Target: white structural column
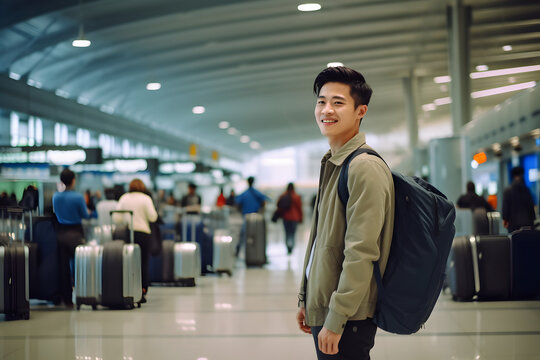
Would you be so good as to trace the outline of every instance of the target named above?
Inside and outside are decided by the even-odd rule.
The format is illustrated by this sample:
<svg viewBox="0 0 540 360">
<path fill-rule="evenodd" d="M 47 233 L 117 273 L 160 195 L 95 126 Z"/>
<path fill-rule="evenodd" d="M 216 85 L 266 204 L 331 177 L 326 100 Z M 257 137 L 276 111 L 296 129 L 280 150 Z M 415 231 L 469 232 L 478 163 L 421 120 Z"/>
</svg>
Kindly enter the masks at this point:
<svg viewBox="0 0 540 360">
<path fill-rule="evenodd" d="M 452 0 L 447 12 L 448 18 L 449 59 L 449 65 L 451 81 L 451 97 L 452 99 L 451 108 L 453 128 L 453 136 L 459 136 L 462 126 L 471 121 L 470 81 L 469 72 L 470 68 L 469 53 L 469 29 L 471 18 L 471 12 L 470 7 L 463 6 L 462 0 Z"/>
<path fill-rule="evenodd" d="M 409 136 L 409 146 L 412 152 L 415 149 L 418 143 L 418 130 L 417 107 L 417 80 L 414 76 L 413 71 L 411 70 L 408 77 L 405 77 L 402 79 L 405 102 L 406 111 Z"/>
</svg>

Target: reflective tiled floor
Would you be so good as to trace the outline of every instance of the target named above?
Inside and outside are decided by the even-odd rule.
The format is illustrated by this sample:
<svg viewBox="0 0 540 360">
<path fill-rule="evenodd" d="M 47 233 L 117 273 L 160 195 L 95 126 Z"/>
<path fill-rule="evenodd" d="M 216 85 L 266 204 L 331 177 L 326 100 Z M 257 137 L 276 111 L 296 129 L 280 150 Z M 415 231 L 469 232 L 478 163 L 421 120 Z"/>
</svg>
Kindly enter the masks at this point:
<svg viewBox="0 0 540 360">
<path fill-rule="evenodd" d="M 262 269 L 245 269 L 239 261 L 232 278 L 212 276 L 202 277 L 195 288 L 152 287 L 146 304 L 140 309 L 121 311 L 102 309 L 94 312 L 87 306 L 79 311 L 69 311 L 37 304 L 32 304 L 31 321 L 4 322 L 0 317 L 0 359 L 89 359 L 181 359 L 185 360 L 268 359 L 315 359 L 312 339 L 298 330 L 295 323 L 296 299 L 307 235 L 305 229 L 301 229 L 299 246 L 291 256 L 286 255 L 280 226 L 269 224 L 269 264 Z M 371 359 L 414 360 L 433 359 L 472 360 L 481 359 L 498 360 L 519 359 L 527 360 L 540 359 L 540 302 L 516 302 L 458 303 L 452 301 L 448 295 L 442 295 L 425 329 L 412 336 L 397 336 L 378 331 Z"/>
</svg>

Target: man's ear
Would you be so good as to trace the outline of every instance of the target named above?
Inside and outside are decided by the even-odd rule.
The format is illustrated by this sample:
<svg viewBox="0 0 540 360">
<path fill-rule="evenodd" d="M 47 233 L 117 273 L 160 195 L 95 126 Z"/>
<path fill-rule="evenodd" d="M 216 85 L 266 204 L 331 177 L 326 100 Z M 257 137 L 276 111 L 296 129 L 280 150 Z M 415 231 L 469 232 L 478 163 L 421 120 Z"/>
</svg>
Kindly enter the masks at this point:
<svg viewBox="0 0 540 360">
<path fill-rule="evenodd" d="M 356 110 L 357 112 L 357 119 L 361 119 L 360 120 L 364 117 L 367 112 L 368 108 L 367 105 L 359 105 Z"/>
</svg>

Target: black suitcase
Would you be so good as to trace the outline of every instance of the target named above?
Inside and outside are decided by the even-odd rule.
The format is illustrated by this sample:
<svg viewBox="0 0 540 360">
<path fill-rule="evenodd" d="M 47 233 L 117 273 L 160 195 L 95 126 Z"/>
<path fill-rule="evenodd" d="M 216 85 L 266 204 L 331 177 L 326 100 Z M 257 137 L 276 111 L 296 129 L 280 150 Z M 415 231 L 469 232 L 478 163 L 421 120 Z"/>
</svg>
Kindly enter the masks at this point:
<svg viewBox="0 0 540 360">
<path fill-rule="evenodd" d="M 260 213 L 256 213 L 245 214 L 245 223 L 246 221 L 245 232 L 246 245 L 245 260 L 246 266 L 262 266 L 267 262 L 266 255 L 266 226 L 264 218 Z"/>
<path fill-rule="evenodd" d="M 476 236 L 465 236 L 455 238 L 452 248 L 448 273 L 450 287 L 454 300 L 460 301 L 481 300 L 504 300 L 509 298 L 510 294 L 510 239 L 506 236 L 480 235 Z"/>
<path fill-rule="evenodd" d="M 540 231 L 525 229 L 515 231 L 510 235 L 511 243 L 511 267 L 512 271 L 511 284 L 511 290 L 512 298 L 517 299 L 530 299 L 540 297 Z"/>
<path fill-rule="evenodd" d="M 29 319 L 29 254 L 28 247 L 24 245 L 24 215 L 22 209 L 8 209 L 9 217 L 9 226 L 12 239 L 9 245 L 0 246 L 0 289 L 2 289 L 2 293 L 0 297 L 0 313 L 6 314 L 6 320 Z"/>
</svg>

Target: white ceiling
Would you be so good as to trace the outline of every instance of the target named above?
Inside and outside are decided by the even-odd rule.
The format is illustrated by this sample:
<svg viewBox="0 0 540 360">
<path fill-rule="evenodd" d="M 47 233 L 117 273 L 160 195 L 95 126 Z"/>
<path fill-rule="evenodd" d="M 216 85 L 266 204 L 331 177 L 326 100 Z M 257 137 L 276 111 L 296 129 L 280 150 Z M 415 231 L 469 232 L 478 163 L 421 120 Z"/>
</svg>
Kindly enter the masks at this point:
<svg viewBox="0 0 540 360">
<path fill-rule="evenodd" d="M 223 120 L 261 144 L 260 152 L 321 138 L 313 118 L 314 99 L 311 88 L 314 77 L 328 62 L 339 61 L 363 73 L 374 92 L 368 115 L 362 125 L 364 132 L 381 135 L 395 132 L 406 138 L 406 120 L 402 78 L 413 71 L 419 83 L 418 104 L 421 127 L 448 121 L 450 106 L 441 106 L 435 111 L 424 114 L 419 106 L 450 94 L 433 81 L 433 76 L 448 75 L 447 2 L 440 0 L 343 0 L 321 1 L 322 11 L 301 14 L 295 7 L 300 3 L 287 0 L 240 1 L 106 0 L 83 1 L 80 6 L 75 1 L 59 0 L 7 0 L 0 24 L 0 72 L 14 72 L 42 83 L 44 89 L 66 91 L 72 99 L 85 98 L 92 107 L 110 106 L 114 114 L 216 150 L 226 156 L 244 159 L 258 152 L 217 127 Z M 486 64 L 492 69 L 540 64 L 540 5 L 539 1 L 465 0 L 472 8 L 470 47 L 471 73 L 477 64 Z M 508 75 L 471 81 L 471 91 L 477 91 L 510 84 Z M 473 112 L 478 113 L 503 101 L 511 93 L 473 100 Z M 89 48 L 73 48 L 70 43 L 76 38 L 80 23 L 84 24 L 85 36 L 93 42 Z M 540 79 L 538 71 L 513 76 L 516 83 Z M 144 86 L 151 81 L 162 82 L 161 91 L 149 92 Z M 190 109 L 197 105 L 206 106 L 206 114 L 194 115 Z M 513 51 L 503 52 L 502 45 L 513 45 Z"/>
</svg>

